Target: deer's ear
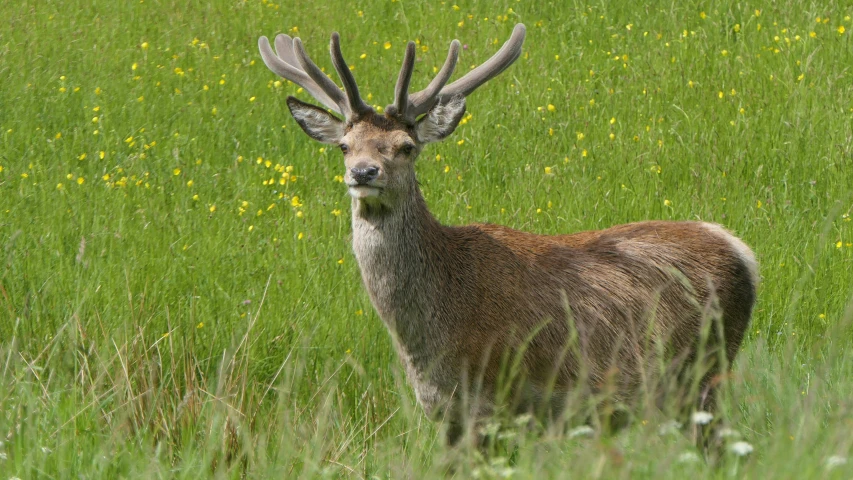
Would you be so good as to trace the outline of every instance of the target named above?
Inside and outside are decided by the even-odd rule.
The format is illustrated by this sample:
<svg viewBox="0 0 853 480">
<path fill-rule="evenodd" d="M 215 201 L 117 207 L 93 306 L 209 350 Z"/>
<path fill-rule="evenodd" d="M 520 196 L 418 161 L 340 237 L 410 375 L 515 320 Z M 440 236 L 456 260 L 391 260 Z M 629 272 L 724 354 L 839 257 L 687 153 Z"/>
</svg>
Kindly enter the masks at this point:
<svg viewBox="0 0 853 480">
<path fill-rule="evenodd" d="M 438 103 L 425 115 L 418 121 L 415 130 L 418 141 L 424 144 L 435 142 L 442 140 L 451 134 L 457 127 L 465 112 L 465 98 L 461 95 L 456 95 L 450 99 L 447 103 Z"/>
<path fill-rule="evenodd" d="M 288 107 L 292 115 L 303 130 L 311 137 L 321 142 L 331 144 L 338 144 L 345 133 L 345 126 L 343 122 L 326 111 L 316 106 L 303 102 L 290 95 L 287 100 Z"/>
</svg>

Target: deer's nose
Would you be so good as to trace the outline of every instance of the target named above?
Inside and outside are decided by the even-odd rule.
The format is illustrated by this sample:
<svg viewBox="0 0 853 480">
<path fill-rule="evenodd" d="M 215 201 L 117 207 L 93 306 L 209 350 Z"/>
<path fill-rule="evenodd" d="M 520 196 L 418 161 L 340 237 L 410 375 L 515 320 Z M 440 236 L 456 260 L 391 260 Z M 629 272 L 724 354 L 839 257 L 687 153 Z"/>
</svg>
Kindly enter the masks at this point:
<svg viewBox="0 0 853 480">
<path fill-rule="evenodd" d="M 356 166 L 351 169 L 351 175 L 354 180 L 360 185 L 370 184 L 369 183 L 377 178 L 379 174 L 380 169 L 375 166 Z"/>
</svg>

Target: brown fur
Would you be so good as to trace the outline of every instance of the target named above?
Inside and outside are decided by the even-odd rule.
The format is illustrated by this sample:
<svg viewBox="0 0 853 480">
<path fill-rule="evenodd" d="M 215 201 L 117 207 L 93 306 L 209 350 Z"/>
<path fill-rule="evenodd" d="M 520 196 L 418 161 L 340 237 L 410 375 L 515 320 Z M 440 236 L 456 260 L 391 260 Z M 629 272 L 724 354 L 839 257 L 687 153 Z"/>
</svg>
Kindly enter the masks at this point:
<svg viewBox="0 0 853 480">
<path fill-rule="evenodd" d="M 459 400 L 459 391 L 476 392 L 474 416 L 492 412 L 504 353 L 522 350 L 520 372 L 523 381 L 511 399 L 518 410 L 547 407 L 552 415 L 559 413 L 566 395 L 575 384 L 583 366 L 589 391 L 597 392 L 611 380 L 606 377 L 618 368 L 613 394 L 615 401 L 631 400 L 651 373 L 642 370 L 655 365 L 655 346 L 663 346 L 668 357 L 685 362 L 695 354 L 703 319 L 714 318 L 708 308 L 717 308 L 723 320 L 727 363 L 734 359 L 750 317 L 756 289 L 749 268 L 727 242 L 698 222 L 642 222 L 571 235 L 541 236 L 495 225 L 442 226 L 430 215 L 419 193 L 396 212 L 354 213 L 354 246 L 367 290 L 379 314 L 388 327 L 420 401 L 428 413 Z M 574 327 L 578 349 L 567 349 Z"/>
</svg>

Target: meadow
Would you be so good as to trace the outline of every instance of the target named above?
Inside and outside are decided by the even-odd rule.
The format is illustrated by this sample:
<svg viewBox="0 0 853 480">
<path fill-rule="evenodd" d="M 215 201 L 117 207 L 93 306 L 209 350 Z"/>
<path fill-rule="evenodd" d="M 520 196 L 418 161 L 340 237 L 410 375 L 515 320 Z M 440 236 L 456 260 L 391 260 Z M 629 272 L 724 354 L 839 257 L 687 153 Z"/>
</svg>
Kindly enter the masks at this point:
<svg viewBox="0 0 853 480">
<path fill-rule="evenodd" d="M 443 478 L 450 458 L 455 458 L 457 478 L 723 478 L 850 478 L 853 474 L 853 236 L 853 6 L 833 0 L 765 2 L 675 2 L 650 6 L 637 2 L 404 1 L 319 2 L 138 0 L 129 2 L 23 1 L 0 4 L 0 350 L 0 478 Z M 327 42 L 332 31 L 341 32 L 343 51 L 369 103 L 389 105 L 406 40 L 415 40 L 419 49 L 412 89 L 422 89 L 440 67 L 453 37 L 463 42 L 458 71 L 490 58 L 520 21 L 529 27 L 524 52 L 512 67 L 470 96 L 464 122 L 448 140 L 424 149 L 416 169 L 432 213 L 445 224 L 491 222 L 540 233 L 565 233 L 648 219 L 701 220 L 722 223 L 756 251 L 763 275 L 753 321 L 716 413 L 732 438 L 753 447 L 748 455 L 728 450 L 711 466 L 688 438 L 651 406 L 615 436 L 596 428 L 529 432 L 523 424 L 502 433 L 505 442 L 485 458 L 475 450 L 448 451 L 441 430 L 418 409 L 384 328 L 364 291 L 350 245 L 351 230 L 341 154 L 304 136 L 285 108 L 286 96 L 312 99 L 266 69 L 258 53 L 257 37 L 286 33 L 301 37 L 313 59 L 331 73 Z"/>
</svg>

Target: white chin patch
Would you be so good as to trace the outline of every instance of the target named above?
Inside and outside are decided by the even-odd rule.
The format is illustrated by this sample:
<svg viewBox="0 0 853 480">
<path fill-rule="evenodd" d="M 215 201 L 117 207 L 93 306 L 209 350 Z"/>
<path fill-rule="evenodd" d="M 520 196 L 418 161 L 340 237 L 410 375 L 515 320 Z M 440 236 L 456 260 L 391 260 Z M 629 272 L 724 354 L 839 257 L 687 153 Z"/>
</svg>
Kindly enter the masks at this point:
<svg viewBox="0 0 853 480">
<path fill-rule="evenodd" d="M 377 187 L 363 186 L 351 186 L 348 190 L 349 195 L 355 199 L 359 199 L 374 198 L 379 196 L 380 191 Z"/>
</svg>

